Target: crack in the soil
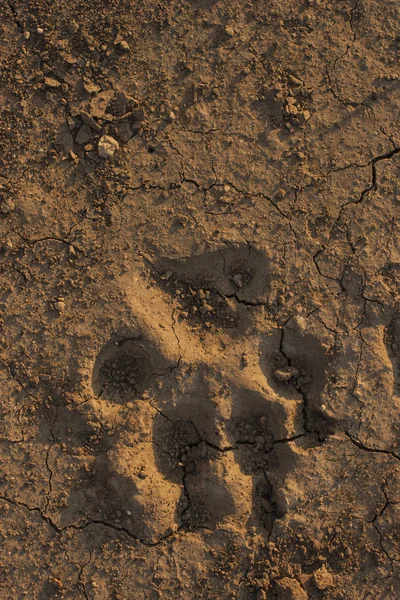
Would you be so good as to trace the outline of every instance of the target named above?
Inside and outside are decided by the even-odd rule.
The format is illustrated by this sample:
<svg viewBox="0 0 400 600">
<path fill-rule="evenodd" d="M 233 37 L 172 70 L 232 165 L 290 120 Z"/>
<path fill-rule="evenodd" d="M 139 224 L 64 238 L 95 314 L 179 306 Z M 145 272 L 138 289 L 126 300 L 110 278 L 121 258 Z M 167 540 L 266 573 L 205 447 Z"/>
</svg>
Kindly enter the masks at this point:
<svg viewBox="0 0 400 600">
<path fill-rule="evenodd" d="M 239 595 L 242 589 L 242 587 L 243 583 L 247 580 L 249 572 L 250 572 L 254 558 L 254 551 L 249 559 L 249 563 L 245 571 L 238 581 L 236 594 L 235 595 L 235 600 L 239 600 Z"/>
<path fill-rule="evenodd" d="M 13 16 L 15 22 L 20 33 L 23 33 L 24 29 L 22 25 L 22 23 L 19 18 L 18 13 L 12 1 L 10 0 L 8 0 L 8 5 L 10 9 Z"/>
<path fill-rule="evenodd" d="M 92 560 L 92 554 L 90 548 L 89 551 L 89 558 L 87 562 L 82 565 L 81 565 L 78 576 L 78 580 L 80 585 L 82 589 L 83 594 L 86 600 L 90 600 L 89 599 L 86 588 L 86 584 L 84 580 L 83 579 L 83 573 L 85 568 L 89 565 Z"/>
<path fill-rule="evenodd" d="M 298 386 L 294 386 L 300 395 L 302 399 L 302 412 L 303 428 L 305 432 L 309 434 L 313 433 L 312 429 L 309 426 L 309 417 L 308 413 L 309 405 L 309 401 L 307 395 L 303 390 L 301 385 L 296 385 Z M 284 350 L 284 346 L 285 326 L 281 326 L 281 334 L 280 338 L 279 351 L 283 357 L 286 361 L 289 367 L 293 366 L 291 358 L 286 354 Z M 317 431 L 318 438 L 321 440 L 320 433 Z"/>
<path fill-rule="evenodd" d="M 369 185 L 365 187 L 360 196 L 358 200 L 351 200 L 343 204 L 341 208 L 341 211 L 347 206 L 351 204 L 360 204 L 364 199 L 371 191 L 375 191 L 378 187 L 378 182 L 376 164 L 381 161 L 386 160 L 390 160 L 394 156 L 400 152 L 400 147 L 396 147 L 391 150 L 383 154 L 377 156 L 371 159 L 368 164 L 371 166 L 371 181 Z M 341 216 L 339 213 L 339 217 Z"/>
<path fill-rule="evenodd" d="M 175 314 L 178 308 L 174 308 L 171 315 L 171 319 L 172 321 L 171 326 L 174 336 L 176 339 L 179 351 L 181 354 L 182 350 L 180 340 L 177 334 L 176 329 L 176 321 Z M 182 355 L 180 355 L 178 361 L 176 368 L 178 368 L 181 360 L 182 359 Z"/>
<path fill-rule="evenodd" d="M 345 434 L 354 446 L 358 448 L 363 451 L 371 453 L 379 453 L 384 454 L 388 456 L 392 456 L 395 460 L 400 461 L 400 456 L 393 450 L 384 449 L 378 448 L 374 448 L 366 445 L 358 438 L 353 435 L 348 431 L 344 431 Z"/>
<path fill-rule="evenodd" d="M 354 28 L 354 22 L 355 16 L 357 12 L 359 3 L 360 0 L 356 0 L 354 5 L 353 6 L 350 10 L 350 17 L 349 22 L 350 28 L 353 34 L 353 44 L 356 40 L 357 36 L 356 32 Z"/>
<path fill-rule="evenodd" d="M 395 502 L 391 502 L 387 494 L 385 487 L 388 482 L 388 478 L 385 478 L 381 487 L 382 493 L 385 499 L 384 505 L 369 522 L 374 528 L 378 535 L 379 543 L 381 550 L 386 556 L 390 562 L 391 566 L 391 576 L 394 576 L 394 562 L 400 562 L 400 560 L 393 557 L 389 553 L 384 546 L 383 541 L 384 536 L 379 528 L 378 520 L 384 513 L 388 507 L 392 504 L 398 504 Z"/>
<path fill-rule="evenodd" d="M 354 200 L 350 200 L 341 205 L 338 214 L 333 223 L 327 240 L 319 250 L 313 255 L 311 257 L 316 268 L 319 274 L 323 277 L 336 282 L 343 288 L 342 283 L 339 279 L 327 275 L 321 271 L 317 261 L 318 257 L 326 251 L 330 244 L 335 230 L 339 225 L 345 211 L 348 206 L 361 204 L 370 193 L 377 190 L 379 186 L 377 170 L 376 166 L 379 162 L 392 159 L 396 155 L 400 153 L 400 147 L 396 146 L 390 151 L 374 157 L 367 163 L 363 165 L 359 165 L 360 168 L 371 167 L 371 174 L 370 183 L 362 190 L 358 199 Z M 356 251 L 353 246 L 352 250 L 355 255 Z M 347 238 L 351 246 L 350 240 Z"/>
<path fill-rule="evenodd" d="M 182 528 L 180 526 L 175 530 L 167 533 L 161 536 L 155 541 L 150 541 L 134 534 L 130 530 L 125 527 L 116 525 L 100 519 L 91 519 L 81 525 L 73 524 L 67 525 L 63 527 L 59 527 L 55 522 L 38 507 L 31 507 L 26 503 L 19 500 L 9 498 L 1 494 L 0 499 L 11 505 L 21 507 L 30 512 L 33 512 L 39 515 L 43 521 L 45 521 L 58 536 L 67 531 L 82 531 L 92 526 L 98 525 L 112 529 L 120 533 L 123 533 L 135 541 L 148 547 L 155 547 L 162 543 L 166 540 L 174 536 L 180 532 Z"/>
</svg>

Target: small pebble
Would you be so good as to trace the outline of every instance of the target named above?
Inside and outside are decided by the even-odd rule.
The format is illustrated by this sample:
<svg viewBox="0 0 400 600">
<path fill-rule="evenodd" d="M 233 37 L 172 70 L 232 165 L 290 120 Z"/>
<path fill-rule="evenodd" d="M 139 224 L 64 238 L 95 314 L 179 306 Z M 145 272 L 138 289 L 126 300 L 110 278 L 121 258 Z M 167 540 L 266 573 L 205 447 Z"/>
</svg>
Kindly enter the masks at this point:
<svg viewBox="0 0 400 600">
<path fill-rule="evenodd" d="M 233 279 L 234 283 L 239 287 L 242 287 L 243 285 L 243 279 L 241 274 L 238 274 L 234 275 L 232 279 Z"/>
<path fill-rule="evenodd" d="M 5 213 L 6 214 L 11 212 L 14 211 L 15 207 L 15 203 L 14 202 L 11 198 L 6 198 L 1 205 L 1 212 Z"/>
<path fill-rule="evenodd" d="M 200 309 L 200 311 L 203 315 L 213 311 L 213 307 L 208 304 L 204 304 Z"/>
<path fill-rule="evenodd" d="M 303 82 L 297 78 L 292 75 L 289 75 L 288 78 L 289 82 L 293 84 L 294 85 L 300 86 L 303 85 Z"/>
<path fill-rule="evenodd" d="M 127 41 L 123 40 L 121 40 L 118 45 L 118 46 L 122 51 L 127 52 L 130 50 L 130 47 Z"/>
<path fill-rule="evenodd" d="M 299 370 L 294 367 L 288 366 L 281 369 L 277 369 L 274 373 L 275 377 L 280 381 L 285 382 L 283 381 L 288 381 L 294 377 L 298 375 L 298 371 Z"/>
<path fill-rule="evenodd" d="M 65 308 L 65 302 L 63 297 L 59 297 L 54 304 L 54 308 L 59 312 L 63 312 Z"/>
<path fill-rule="evenodd" d="M 59 590 L 62 590 L 63 588 L 63 583 L 57 578 L 56 577 L 52 577 L 51 579 L 50 577 L 50 583 Z"/>
<path fill-rule="evenodd" d="M 57 80 L 51 77 L 44 77 L 44 85 L 50 88 L 60 88 L 62 84 Z"/>
<path fill-rule="evenodd" d="M 104 135 L 99 139 L 98 146 L 98 154 L 100 158 L 106 159 L 112 157 L 119 148 L 119 144 L 115 139 L 110 136 Z"/>
</svg>

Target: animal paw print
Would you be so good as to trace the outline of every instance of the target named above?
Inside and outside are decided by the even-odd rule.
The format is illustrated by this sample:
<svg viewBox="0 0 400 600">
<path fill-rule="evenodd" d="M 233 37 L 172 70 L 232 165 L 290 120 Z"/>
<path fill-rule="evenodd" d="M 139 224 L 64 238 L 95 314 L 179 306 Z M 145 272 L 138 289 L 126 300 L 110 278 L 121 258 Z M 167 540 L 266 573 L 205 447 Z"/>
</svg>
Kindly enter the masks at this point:
<svg viewBox="0 0 400 600">
<path fill-rule="evenodd" d="M 331 425 L 321 409 L 321 395 L 325 385 L 326 351 L 318 340 L 295 320 L 281 331 L 274 323 L 257 320 L 271 290 L 272 280 L 267 258 L 251 247 L 240 247 L 180 262 L 167 262 L 166 279 L 159 278 L 159 287 L 145 285 L 137 276 L 133 292 L 130 281 L 122 282 L 140 326 L 128 335 L 113 336 L 98 353 L 92 372 L 93 402 L 74 412 L 73 435 L 66 442 L 82 447 L 90 458 L 90 481 L 71 492 L 65 519 L 79 517 L 112 524 L 151 544 L 179 529 L 226 528 L 241 530 L 245 526 L 269 533 L 275 520 L 285 514 L 287 507 L 280 490 L 286 475 L 296 465 L 290 442 L 309 434 L 328 435 Z M 235 306 L 235 321 L 228 320 L 225 309 L 227 299 Z M 212 308 L 213 317 L 200 309 L 204 304 L 199 289 Z M 181 319 L 175 319 L 176 310 L 188 313 Z M 55 435 L 62 436 L 63 418 Z M 287 445 L 285 457 L 277 449 Z M 171 326 L 165 325 L 172 313 Z"/>
</svg>

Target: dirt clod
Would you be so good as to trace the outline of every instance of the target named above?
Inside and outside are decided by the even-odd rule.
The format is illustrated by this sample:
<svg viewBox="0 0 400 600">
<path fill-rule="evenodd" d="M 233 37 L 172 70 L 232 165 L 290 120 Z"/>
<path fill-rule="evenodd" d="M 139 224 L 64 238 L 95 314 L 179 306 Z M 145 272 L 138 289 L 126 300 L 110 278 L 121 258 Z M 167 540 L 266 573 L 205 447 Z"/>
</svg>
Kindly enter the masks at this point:
<svg viewBox="0 0 400 600">
<path fill-rule="evenodd" d="M 313 573 L 313 580 L 316 586 L 320 590 L 325 590 L 332 587 L 334 584 L 332 575 L 327 569 L 325 565 L 324 565 Z"/>
<path fill-rule="evenodd" d="M 108 135 L 104 135 L 99 139 L 98 144 L 98 153 L 101 158 L 106 159 L 112 157 L 119 148 L 119 144 L 115 139 Z"/>
<path fill-rule="evenodd" d="M 286 382 L 289 381 L 295 377 L 299 374 L 299 370 L 295 367 L 288 366 L 277 370 L 273 372 L 275 376 L 278 381 Z"/>
<path fill-rule="evenodd" d="M 306 592 L 302 587 L 300 583 L 296 579 L 285 577 L 277 581 L 276 587 L 277 595 L 278 600 L 308 600 L 309 597 Z"/>
</svg>

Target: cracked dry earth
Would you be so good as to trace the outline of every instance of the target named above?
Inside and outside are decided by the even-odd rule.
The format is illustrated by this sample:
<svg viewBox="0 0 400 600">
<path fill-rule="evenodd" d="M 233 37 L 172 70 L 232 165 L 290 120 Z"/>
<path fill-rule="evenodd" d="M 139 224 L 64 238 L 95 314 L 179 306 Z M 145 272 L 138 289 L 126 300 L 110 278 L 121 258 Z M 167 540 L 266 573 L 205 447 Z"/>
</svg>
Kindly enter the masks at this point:
<svg viewBox="0 0 400 600">
<path fill-rule="evenodd" d="M 400 49 L 398 0 L 247 0 L 58 0 L 3 0 L 0 4 L 0 381 L 0 599 L 173 600 L 395 600 L 400 597 L 400 312 L 398 282 L 400 271 Z"/>
</svg>

